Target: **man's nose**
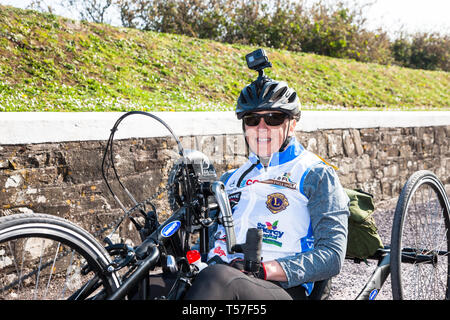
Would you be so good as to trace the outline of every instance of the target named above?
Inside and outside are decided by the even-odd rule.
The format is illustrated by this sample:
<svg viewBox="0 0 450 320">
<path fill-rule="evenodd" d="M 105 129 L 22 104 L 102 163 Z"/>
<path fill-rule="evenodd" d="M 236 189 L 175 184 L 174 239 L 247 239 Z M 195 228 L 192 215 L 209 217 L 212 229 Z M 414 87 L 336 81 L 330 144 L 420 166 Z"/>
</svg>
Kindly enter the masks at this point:
<svg viewBox="0 0 450 320">
<path fill-rule="evenodd" d="M 266 123 L 265 122 L 264 118 L 261 118 L 259 123 L 257 127 L 259 128 L 257 129 L 267 129 L 268 127 Z"/>
</svg>

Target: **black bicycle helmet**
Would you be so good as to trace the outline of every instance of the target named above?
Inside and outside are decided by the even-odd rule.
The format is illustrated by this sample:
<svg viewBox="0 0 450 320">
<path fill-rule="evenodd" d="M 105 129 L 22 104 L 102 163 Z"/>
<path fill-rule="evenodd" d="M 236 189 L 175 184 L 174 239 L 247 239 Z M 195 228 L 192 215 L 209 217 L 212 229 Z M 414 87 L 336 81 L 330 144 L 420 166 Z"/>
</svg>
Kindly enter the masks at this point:
<svg viewBox="0 0 450 320">
<path fill-rule="evenodd" d="M 258 79 L 245 87 L 241 92 L 237 102 L 236 113 L 238 120 L 242 119 L 248 113 L 259 111 L 280 111 L 286 113 L 298 121 L 300 117 L 299 99 L 295 91 L 282 81 L 276 81 L 265 76 Z"/>
</svg>

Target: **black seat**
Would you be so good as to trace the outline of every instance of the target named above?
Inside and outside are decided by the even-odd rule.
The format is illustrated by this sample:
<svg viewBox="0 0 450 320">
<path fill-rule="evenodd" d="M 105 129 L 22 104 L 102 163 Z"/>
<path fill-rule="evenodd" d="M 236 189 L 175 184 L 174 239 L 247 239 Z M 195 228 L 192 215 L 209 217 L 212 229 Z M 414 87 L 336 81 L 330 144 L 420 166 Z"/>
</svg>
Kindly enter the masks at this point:
<svg viewBox="0 0 450 320">
<path fill-rule="evenodd" d="M 326 280 L 316 281 L 314 284 L 313 290 L 309 296 L 306 296 L 305 292 L 306 290 L 302 285 L 298 286 L 292 287 L 285 289 L 287 293 L 291 296 L 293 300 L 326 300 L 329 298 L 331 289 L 331 278 Z"/>
<path fill-rule="evenodd" d="M 317 281 L 314 283 L 314 287 L 309 297 L 309 300 L 326 300 L 329 298 L 331 289 L 331 278 L 328 279 L 322 280 L 321 281 Z"/>
</svg>

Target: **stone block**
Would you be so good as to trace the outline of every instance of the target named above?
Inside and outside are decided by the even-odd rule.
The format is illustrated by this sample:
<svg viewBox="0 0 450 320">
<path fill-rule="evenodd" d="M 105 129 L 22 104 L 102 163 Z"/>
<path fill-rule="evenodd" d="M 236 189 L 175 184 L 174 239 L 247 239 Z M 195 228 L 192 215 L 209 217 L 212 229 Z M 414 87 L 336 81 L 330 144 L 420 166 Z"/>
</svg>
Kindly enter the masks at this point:
<svg viewBox="0 0 450 320">
<path fill-rule="evenodd" d="M 243 135 L 239 135 L 236 137 L 235 152 L 237 158 L 241 157 L 245 157 L 247 154 L 247 149 L 245 139 Z M 239 163 L 239 160 L 235 160 L 238 161 Z"/>
<path fill-rule="evenodd" d="M 363 154 L 364 150 L 362 144 L 360 135 L 359 130 L 355 129 L 351 129 L 350 132 L 351 132 L 355 148 L 356 154 L 359 156 Z"/>
<path fill-rule="evenodd" d="M 314 137 L 309 137 L 305 146 L 306 149 L 312 152 L 317 154 L 318 152 L 318 142 L 316 138 Z"/>
<path fill-rule="evenodd" d="M 328 158 L 332 158 L 343 154 L 342 136 L 335 133 L 336 132 L 326 133 L 327 148 L 327 152 Z"/>
<path fill-rule="evenodd" d="M 371 167 L 371 161 L 370 157 L 366 154 L 364 154 L 359 157 L 355 158 L 355 161 L 356 169 L 370 169 Z"/>
<path fill-rule="evenodd" d="M 343 187 L 344 186 L 346 188 L 355 188 L 356 186 L 357 181 L 356 180 L 356 175 L 354 172 L 350 172 L 346 174 L 344 174 L 339 171 L 338 172 L 339 179 Z"/>
<path fill-rule="evenodd" d="M 386 177 L 392 177 L 394 178 L 398 176 L 399 174 L 399 166 L 397 163 L 391 164 L 393 165 L 383 167 L 383 176 Z"/>
<path fill-rule="evenodd" d="M 342 138 L 344 151 L 345 156 L 350 157 L 356 156 L 355 155 L 356 153 L 354 141 L 351 133 L 347 130 L 343 130 L 342 134 Z"/>
<path fill-rule="evenodd" d="M 372 178 L 373 180 L 373 174 L 371 170 L 357 170 L 356 173 L 356 181 L 362 183 L 364 183 L 370 181 Z"/>
<path fill-rule="evenodd" d="M 364 143 L 374 143 L 378 141 L 379 141 L 380 137 L 378 128 L 364 128 L 359 130 L 360 132 L 361 141 Z"/>
<path fill-rule="evenodd" d="M 236 141 L 237 139 L 235 135 L 224 135 L 224 157 L 228 158 L 229 157 L 233 158 L 236 154 Z"/>
</svg>

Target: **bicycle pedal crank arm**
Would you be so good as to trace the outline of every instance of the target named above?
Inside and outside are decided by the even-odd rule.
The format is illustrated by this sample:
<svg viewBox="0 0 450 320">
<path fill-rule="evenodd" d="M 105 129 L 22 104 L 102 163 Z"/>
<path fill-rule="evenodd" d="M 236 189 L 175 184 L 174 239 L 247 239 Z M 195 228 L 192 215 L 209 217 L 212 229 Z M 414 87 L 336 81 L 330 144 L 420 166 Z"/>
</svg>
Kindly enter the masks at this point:
<svg viewBox="0 0 450 320">
<path fill-rule="evenodd" d="M 419 264 L 428 264 L 437 265 L 438 259 L 438 253 L 434 253 L 432 252 L 428 254 L 418 254 L 411 252 L 402 252 L 401 257 L 401 259 L 402 263 Z"/>
</svg>

